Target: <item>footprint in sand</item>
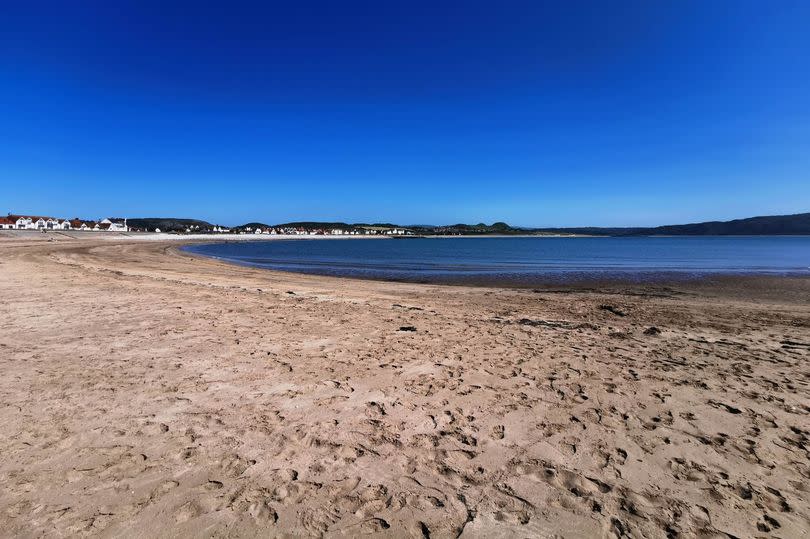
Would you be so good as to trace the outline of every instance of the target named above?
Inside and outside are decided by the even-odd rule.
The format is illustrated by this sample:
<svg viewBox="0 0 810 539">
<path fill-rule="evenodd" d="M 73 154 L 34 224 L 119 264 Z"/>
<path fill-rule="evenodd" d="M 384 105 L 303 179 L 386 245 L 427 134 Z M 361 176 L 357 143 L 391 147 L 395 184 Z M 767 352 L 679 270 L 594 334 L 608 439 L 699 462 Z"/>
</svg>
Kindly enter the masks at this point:
<svg viewBox="0 0 810 539">
<path fill-rule="evenodd" d="M 265 501 L 252 502 L 247 508 L 246 513 L 258 521 L 277 523 L 279 517 L 276 511 Z"/>
</svg>

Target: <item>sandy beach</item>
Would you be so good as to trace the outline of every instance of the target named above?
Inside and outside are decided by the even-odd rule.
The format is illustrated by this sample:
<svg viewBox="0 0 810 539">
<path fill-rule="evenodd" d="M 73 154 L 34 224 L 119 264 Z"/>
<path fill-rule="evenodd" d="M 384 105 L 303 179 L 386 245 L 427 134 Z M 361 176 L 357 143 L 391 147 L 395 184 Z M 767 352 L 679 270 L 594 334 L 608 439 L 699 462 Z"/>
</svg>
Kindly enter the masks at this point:
<svg viewBox="0 0 810 539">
<path fill-rule="evenodd" d="M 5 536 L 208 537 L 212 536 L 549 537 L 807 537 L 810 525 L 810 278 L 738 278 L 686 283 L 505 289 L 388 283 L 289 274 L 234 266 L 180 252 L 177 242 L 44 235 L 0 238 L 0 455 L 0 525 Z"/>
</svg>

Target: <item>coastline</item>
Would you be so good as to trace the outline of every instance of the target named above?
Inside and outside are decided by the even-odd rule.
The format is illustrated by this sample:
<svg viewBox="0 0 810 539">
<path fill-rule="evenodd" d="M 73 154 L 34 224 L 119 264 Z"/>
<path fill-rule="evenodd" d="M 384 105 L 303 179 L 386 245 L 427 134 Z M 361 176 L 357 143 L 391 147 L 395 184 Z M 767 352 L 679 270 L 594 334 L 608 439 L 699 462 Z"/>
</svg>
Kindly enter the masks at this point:
<svg viewBox="0 0 810 539">
<path fill-rule="evenodd" d="M 508 267 L 495 269 L 491 264 L 477 271 L 475 265 L 468 262 L 460 263 L 457 271 L 447 266 L 444 271 L 405 271 L 397 269 L 398 263 L 404 262 L 393 257 L 389 272 L 383 260 L 384 253 L 369 254 L 374 260 L 374 267 L 363 266 L 362 257 L 344 260 L 337 259 L 334 269 L 321 263 L 308 265 L 305 259 L 279 257 L 264 259 L 262 252 L 249 253 L 227 250 L 220 252 L 215 248 L 228 242 L 209 241 L 205 242 L 188 242 L 184 245 L 178 245 L 178 249 L 193 255 L 216 260 L 226 264 L 258 269 L 266 271 L 366 281 L 452 286 L 540 290 L 558 288 L 602 290 L 610 288 L 656 286 L 688 286 L 695 284 L 705 290 L 712 288 L 717 289 L 744 282 L 752 286 L 766 289 L 780 286 L 786 280 L 810 281 L 810 273 L 807 269 L 787 268 L 730 269 L 684 268 L 653 269 L 648 267 L 608 266 L 582 270 L 570 268 L 550 268 L 542 270 L 523 271 Z M 515 236 L 466 236 L 461 238 L 512 238 Z M 436 239 L 456 240 L 457 237 L 442 236 Z M 410 265 L 417 263 L 407 260 Z"/>
<path fill-rule="evenodd" d="M 0 501 L 0 522 L 10 535 L 109 535 L 418 535 L 475 537 L 522 535 L 604 536 L 620 527 L 630 534 L 656 536 L 668 533 L 756 535 L 764 524 L 777 520 L 780 535 L 797 536 L 810 525 L 810 507 L 803 489 L 809 469 L 802 462 L 810 406 L 805 366 L 810 353 L 810 312 L 808 278 L 733 278 L 687 283 L 605 283 L 534 290 L 413 284 L 313 276 L 237 266 L 181 251 L 182 242 L 42 236 L 0 241 L 0 289 L 7 306 L 0 326 L 0 420 L 6 427 L 0 437 L 0 479 L 6 487 Z"/>
</svg>

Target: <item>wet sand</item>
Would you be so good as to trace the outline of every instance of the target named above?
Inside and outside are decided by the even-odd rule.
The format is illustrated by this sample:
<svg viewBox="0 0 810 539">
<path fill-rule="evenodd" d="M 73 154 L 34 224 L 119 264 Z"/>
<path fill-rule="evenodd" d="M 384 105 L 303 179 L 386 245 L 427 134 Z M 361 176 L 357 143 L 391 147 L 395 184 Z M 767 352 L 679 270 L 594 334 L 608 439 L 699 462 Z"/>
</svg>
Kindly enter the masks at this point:
<svg viewBox="0 0 810 539">
<path fill-rule="evenodd" d="M 724 278 L 695 282 L 513 289 L 387 283 L 290 274 L 233 266 L 179 252 L 176 243 L 50 236 L 55 242 L 40 238 L 0 239 L 0 427 L 0 525 L 7 536 L 250 536 L 577 537 L 804 536 L 810 528 L 810 279 Z"/>
</svg>

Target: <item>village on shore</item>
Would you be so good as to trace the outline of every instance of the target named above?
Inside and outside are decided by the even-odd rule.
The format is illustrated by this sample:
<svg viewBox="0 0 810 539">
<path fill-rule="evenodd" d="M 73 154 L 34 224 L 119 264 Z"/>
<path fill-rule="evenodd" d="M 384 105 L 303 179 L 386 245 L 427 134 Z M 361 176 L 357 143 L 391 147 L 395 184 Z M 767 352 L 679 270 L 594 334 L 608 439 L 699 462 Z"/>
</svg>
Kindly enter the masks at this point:
<svg viewBox="0 0 810 539">
<path fill-rule="evenodd" d="M 399 236 L 414 235 L 413 231 L 400 227 L 367 226 L 363 227 L 287 226 L 247 225 L 232 228 L 200 222 L 184 224 L 179 220 L 173 221 L 163 228 L 159 226 L 150 226 L 143 221 L 153 221 L 146 219 L 134 219 L 136 225 L 130 224 L 126 218 L 105 218 L 95 221 L 76 218 L 66 219 L 46 216 L 18 215 L 9 213 L 4 217 L 0 217 L 0 230 L 74 231 L 141 232 L 159 233 L 164 232 L 194 234 L 314 235 L 378 235 Z"/>
<path fill-rule="evenodd" d="M 391 223 L 357 223 L 304 221 L 270 225 L 258 221 L 230 227 L 197 219 L 179 218 L 127 218 L 109 217 L 96 220 L 88 220 L 77 218 L 68 219 L 46 216 L 9 213 L 4 217 L 0 217 L 0 230 L 73 231 L 113 232 L 124 233 L 160 233 L 176 235 L 217 235 L 306 236 L 391 237 L 395 238 L 437 236 L 512 235 L 533 235 L 560 236 L 581 235 L 580 231 L 551 230 L 545 231 L 536 229 L 516 228 L 502 222 L 497 222 L 490 225 L 480 223 L 473 225 L 462 224 L 448 225 L 414 225 L 404 226 Z"/>
</svg>

